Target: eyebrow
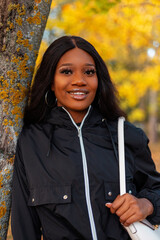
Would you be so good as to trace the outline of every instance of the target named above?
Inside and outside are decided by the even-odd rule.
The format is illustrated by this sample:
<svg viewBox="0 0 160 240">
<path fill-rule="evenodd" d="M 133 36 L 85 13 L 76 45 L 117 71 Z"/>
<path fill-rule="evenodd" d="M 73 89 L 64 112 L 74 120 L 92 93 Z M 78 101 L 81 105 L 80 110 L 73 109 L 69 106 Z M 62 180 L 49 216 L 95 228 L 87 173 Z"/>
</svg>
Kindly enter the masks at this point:
<svg viewBox="0 0 160 240">
<path fill-rule="evenodd" d="M 70 63 L 65 63 L 63 64 L 62 64 L 58 67 L 68 66 L 72 66 L 74 64 Z M 83 65 L 88 66 L 94 66 L 95 68 L 95 65 L 93 64 L 87 63 Z"/>
</svg>

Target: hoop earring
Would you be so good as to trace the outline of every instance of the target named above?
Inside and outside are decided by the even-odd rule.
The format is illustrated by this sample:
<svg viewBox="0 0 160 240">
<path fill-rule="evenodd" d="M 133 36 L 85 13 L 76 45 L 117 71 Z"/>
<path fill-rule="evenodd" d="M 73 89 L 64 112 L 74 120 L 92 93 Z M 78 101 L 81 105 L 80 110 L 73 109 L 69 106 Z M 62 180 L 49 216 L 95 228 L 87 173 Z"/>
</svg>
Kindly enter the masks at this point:
<svg viewBox="0 0 160 240">
<path fill-rule="evenodd" d="M 45 94 L 45 102 L 48 107 L 54 107 L 56 105 L 57 99 L 58 98 L 56 98 L 54 103 L 50 104 L 49 104 L 48 100 L 48 96 L 50 92 L 50 90 L 48 90 Z"/>
</svg>

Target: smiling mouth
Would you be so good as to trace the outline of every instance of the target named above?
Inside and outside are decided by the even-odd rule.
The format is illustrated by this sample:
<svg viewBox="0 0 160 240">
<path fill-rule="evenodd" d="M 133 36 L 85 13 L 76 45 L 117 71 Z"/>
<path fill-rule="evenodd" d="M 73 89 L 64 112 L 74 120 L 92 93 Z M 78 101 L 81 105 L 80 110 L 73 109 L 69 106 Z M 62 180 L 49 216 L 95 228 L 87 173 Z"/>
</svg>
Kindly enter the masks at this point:
<svg viewBox="0 0 160 240">
<path fill-rule="evenodd" d="M 73 98 L 77 100 L 82 100 L 86 98 L 88 93 L 90 93 L 86 90 L 74 90 L 66 92 Z"/>
</svg>

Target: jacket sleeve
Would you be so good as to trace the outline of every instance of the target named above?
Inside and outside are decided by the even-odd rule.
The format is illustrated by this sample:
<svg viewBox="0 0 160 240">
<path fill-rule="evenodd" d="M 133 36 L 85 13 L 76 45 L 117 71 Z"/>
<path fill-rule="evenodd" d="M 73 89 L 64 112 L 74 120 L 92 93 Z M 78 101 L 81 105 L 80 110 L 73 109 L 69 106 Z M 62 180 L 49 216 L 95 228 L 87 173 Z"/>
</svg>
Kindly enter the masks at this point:
<svg viewBox="0 0 160 240">
<path fill-rule="evenodd" d="M 34 207 L 31 207 L 27 206 L 27 203 L 29 195 L 29 191 L 27 185 L 27 180 L 26 176 L 23 162 L 22 157 L 19 140 L 18 140 L 15 159 L 14 168 L 13 179 L 12 198 L 11 219 L 11 225 L 13 237 L 14 240 L 40 240 L 41 238 L 40 223 L 38 216 Z"/>
<path fill-rule="evenodd" d="M 138 194 L 137 197 L 142 198 L 146 198 L 153 204 L 154 210 L 152 214 L 153 215 L 148 216 L 148 220 L 153 224 L 160 224 L 160 174 L 156 170 L 155 165 L 151 157 L 150 148 L 149 150 L 148 143 L 149 141 L 143 131 L 141 131 L 141 143 L 139 147 L 136 152 L 135 159 L 135 169 L 134 180 L 137 187 Z"/>
</svg>

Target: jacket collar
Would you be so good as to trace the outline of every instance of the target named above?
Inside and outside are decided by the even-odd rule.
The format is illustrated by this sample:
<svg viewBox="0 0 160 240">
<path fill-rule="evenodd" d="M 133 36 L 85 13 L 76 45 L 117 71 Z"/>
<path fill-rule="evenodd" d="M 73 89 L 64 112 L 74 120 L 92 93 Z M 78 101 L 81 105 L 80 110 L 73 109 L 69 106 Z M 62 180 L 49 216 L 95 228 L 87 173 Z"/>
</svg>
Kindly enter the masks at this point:
<svg viewBox="0 0 160 240">
<path fill-rule="evenodd" d="M 71 119 L 69 115 L 63 108 L 64 107 L 57 107 L 53 108 L 47 120 L 47 122 L 53 125 L 62 126 L 72 127 L 74 126 Z M 88 126 L 96 125 L 102 123 L 102 119 L 103 119 L 102 115 L 95 109 L 91 106 L 88 114 L 84 122 L 84 125 L 90 125 Z"/>
</svg>

